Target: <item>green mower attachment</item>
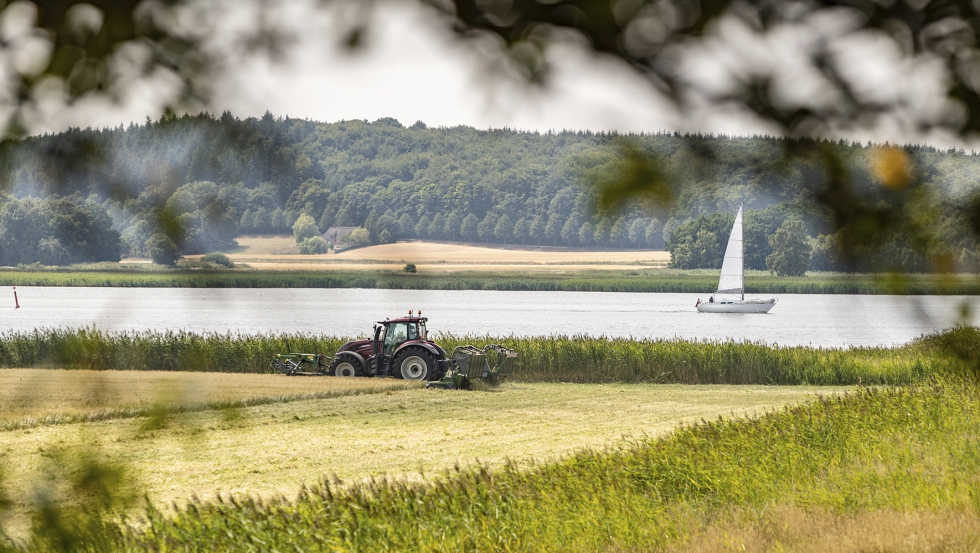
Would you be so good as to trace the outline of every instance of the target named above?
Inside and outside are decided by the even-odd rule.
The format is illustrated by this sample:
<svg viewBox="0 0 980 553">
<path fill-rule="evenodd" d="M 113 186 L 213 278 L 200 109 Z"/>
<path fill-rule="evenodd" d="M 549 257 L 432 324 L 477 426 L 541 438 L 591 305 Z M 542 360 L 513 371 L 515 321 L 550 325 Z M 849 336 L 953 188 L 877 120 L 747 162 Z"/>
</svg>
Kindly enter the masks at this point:
<svg viewBox="0 0 980 553">
<path fill-rule="evenodd" d="M 289 376 L 320 376 L 327 375 L 330 363 L 332 357 L 326 356 L 321 354 L 299 353 L 288 353 L 286 354 L 275 354 L 271 363 L 271 366 L 274 371 Z"/>
<path fill-rule="evenodd" d="M 454 349 L 450 362 L 451 364 L 444 378 L 426 384 L 426 388 L 443 389 L 468 389 L 473 381 L 480 380 L 491 386 L 497 386 L 505 380 L 511 373 L 518 355 L 516 351 L 496 344 L 487 345 L 483 350 L 471 345 L 460 346 Z"/>
</svg>

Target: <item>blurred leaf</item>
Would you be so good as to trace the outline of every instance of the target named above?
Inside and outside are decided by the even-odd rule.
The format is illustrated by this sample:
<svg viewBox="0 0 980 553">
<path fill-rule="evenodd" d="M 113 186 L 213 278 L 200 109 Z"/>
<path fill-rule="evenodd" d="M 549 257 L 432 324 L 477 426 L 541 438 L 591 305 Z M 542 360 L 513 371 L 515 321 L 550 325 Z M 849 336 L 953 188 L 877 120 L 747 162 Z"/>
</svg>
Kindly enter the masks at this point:
<svg viewBox="0 0 980 553">
<path fill-rule="evenodd" d="M 597 189 L 596 208 L 601 213 L 615 211 L 627 202 L 635 199 L 646 205 L 651 212 L 666 211 L 675 199 L 671 181 L 663 172 L 661 162 L 658 158 L 643 151 L 637 144 L 624 140 L 617 144 L 617 160 L 611 172 L 599 178 L 593 183 Z"/>
</svg>

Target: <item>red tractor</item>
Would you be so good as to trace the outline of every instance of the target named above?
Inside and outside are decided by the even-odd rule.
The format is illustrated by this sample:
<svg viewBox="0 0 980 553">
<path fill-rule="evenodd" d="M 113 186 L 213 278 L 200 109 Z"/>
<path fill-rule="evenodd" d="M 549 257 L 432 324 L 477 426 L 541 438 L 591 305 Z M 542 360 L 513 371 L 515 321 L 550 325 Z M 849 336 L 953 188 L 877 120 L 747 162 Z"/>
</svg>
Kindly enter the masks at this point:
<svg viewBox="0 0 980 553">
<path fill-rule="evenodd" d="M 408 317 L 380 321 L 375 324 L 373 339 L 356 340 L 345 343 L 338 351 L 326 374 L 337 376 L 391 376 L 408 380 L 432 381 L 440 379 L 446 374 L 448 367 L 446 352 L 434 342 L 428 339 L 425 326 L 427 319 L 422 317 L 420 311 L 414 317 L 411 310 Z"/>
</svg>

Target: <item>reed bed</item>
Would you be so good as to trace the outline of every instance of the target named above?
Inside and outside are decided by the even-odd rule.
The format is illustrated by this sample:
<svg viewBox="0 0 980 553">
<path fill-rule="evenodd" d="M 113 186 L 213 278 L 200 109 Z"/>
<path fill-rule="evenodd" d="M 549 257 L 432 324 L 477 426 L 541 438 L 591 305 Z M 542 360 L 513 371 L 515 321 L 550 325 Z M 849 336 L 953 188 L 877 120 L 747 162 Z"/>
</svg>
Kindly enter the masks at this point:
<svg viewBox="0 0 980 553">
<path fill-rule="evenodd" d="M 650 550 L 681 546 L 715 529 L 762 528 L 769 542 L 757 546 L 761 550 L 807 549 L 804 542 L 809 514 L 838 521 L 872 513 L 959 515 L 975 522 L 980 505 L 980 456 L 976 452 L 976 429 L 980 423 L 980 400 L 973 384 L 935 384 L 923 388 L 867 389 L 849 395 L 824 398 L 752 419 L 721 419 L 683 428 L 663 440 L 642 440 L 613 449 L 580 452 L 550 464 L 456 469 L 423 483 L 378 479 L 352 483 L 328 481 L 306 488 L 296 500 L 227 497 L 212 501 L 192 501 L 174 515 L 151 509 L 135 527 L 121 526 L 98 535 L 107 550 L 151 550 L 534 551 Z M 940 533 L 935 544 L 918 543 L 917 547 L 947 549 L 956 542 L 974 548 L 980 533 L 960 525 L 967 535 Z M 914 531 L 902 525 L 903 517 L 894 517 L 889 532 L 903 551 Z M 740 549 L 738 534 L 726 535 L 725 548 Z M 788 524 L 773 517 L 788 511 L 800 513 Z M 858 550 L 879 550 L 871 542 Z"/>
<path fill-rule="evenodd" d="M 952 346 L 980 342 L 980 330 L 966 326 L 898 348 L 823 349 L 807 347 L 779 347 L 750 342 L 704 342 L 673 339 L 628 339 L 584 336 L 510 337 L 442 335 L 437 340 L 449 353 L 457 345 L 498 343 L 516 350 L 520 355 L 513 379 L 530 382 L 736 384 L 835 385 L 871 384 L 902 385 L 921 381 L 931 375 L 949 372 L 965 362 Z M 348 338 L 305 334 L 248 335 L 232 334 L 197 334 L 185 332 L 146 332 L 110 333 L 92 329 L 43 329 L 30 332 L 0 334 L 0 367 L 260 373 L 270 372 L 269 362 L 275 353 L 302 352 L 333 354 Z"/>
<path fill-rule="evenodd" d="M 344 272 L 300 271 L 266 271 L 246 269 L 167 269 L 150 267 L 107 269 L 100 266 L 92 269 L 75 268 L 42 270 L 0 270 L 0 286 L 145 287 L 234 288 L 369 288 L 392 289 L 529 291 L 566 291 L 711 294 L 717 284 L 717 273 L 710 271 L 684 271 L 639 269 L 628 271 L 572 271 L 562 274 L 540 274 L 468 271 L 440 274 L 415 274 L 385 270 Z M 750 272 L 746 277 L 746 292 L 762 294 L 894 294 L 917 295 L 980 295 L 980 280 L 974 275 L 878 275 L 819 273 L 804 277 L 778 277 L 759 272 Z"/>
</svg>

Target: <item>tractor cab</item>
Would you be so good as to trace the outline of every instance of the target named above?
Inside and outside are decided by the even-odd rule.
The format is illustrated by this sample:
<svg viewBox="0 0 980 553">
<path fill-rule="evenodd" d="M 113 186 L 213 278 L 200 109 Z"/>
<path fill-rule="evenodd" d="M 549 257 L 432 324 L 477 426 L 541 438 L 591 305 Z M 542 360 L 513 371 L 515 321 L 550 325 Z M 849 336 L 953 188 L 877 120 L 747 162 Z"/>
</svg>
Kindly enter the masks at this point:
<svg viewBox="0 0 980 553">
<path fill-rule="evenodd" d="M 348 342 L 341 347 L 330 370 L 330 374 L 341 376 L 391 376 L 412 380 L 432 380 L 440 378 L 447 371 L 446 353 L 436 344 L 428 339 L 426 327 L 427 319 L 421 316 L 421 310 L 416 314 L 409 310 L 409 316 L 375 322 L 373 338 Z"/>
<path fill-rule="evenodd" d="M 398 346 L 410 341 L 421 340 L 426 341 L 426 330 L 425 326 L 427 319 L 419 317 L 411 317 L 376 322 L 375 326 L 373 350 L 376 354 L 380 351 L 384 357 L 390 357 Z"/>
</svg>

